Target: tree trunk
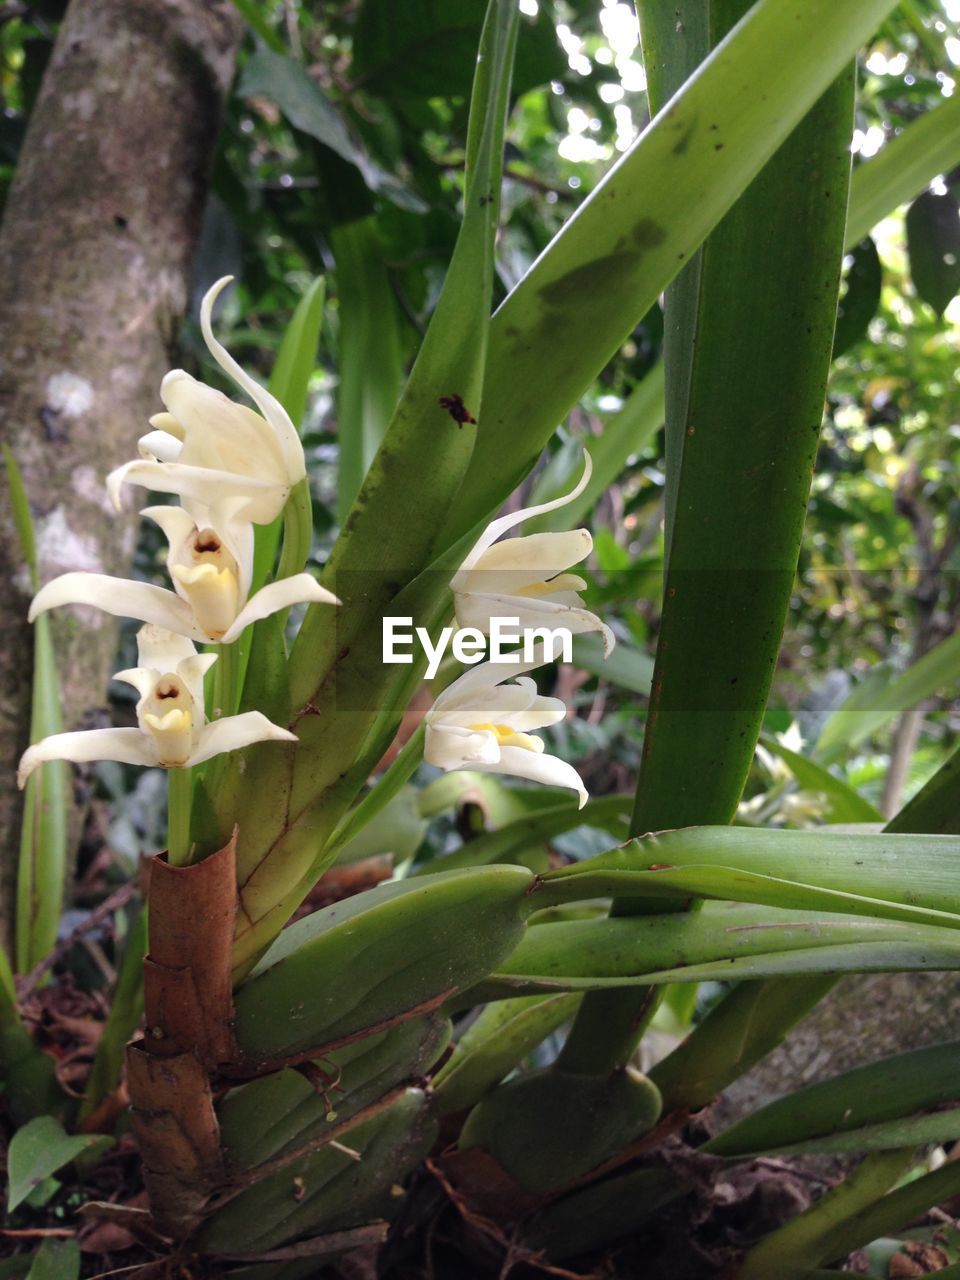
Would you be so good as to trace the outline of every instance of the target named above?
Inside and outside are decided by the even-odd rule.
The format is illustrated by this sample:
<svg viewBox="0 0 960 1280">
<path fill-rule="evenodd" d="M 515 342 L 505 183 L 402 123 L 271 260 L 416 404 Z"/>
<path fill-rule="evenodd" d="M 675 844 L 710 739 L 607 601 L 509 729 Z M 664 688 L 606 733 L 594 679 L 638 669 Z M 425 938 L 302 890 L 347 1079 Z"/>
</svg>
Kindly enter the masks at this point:
<svg viewBox="0 0 960 1280">
<path fill-rule="evenodd" d="M 113 512 L 103 480 L 108 470 L 136 455 L 136 439 L 160 404 L 157 395 L 188 300 L 191 261 L 198 238 L 223 100 L 232 75 L 242 25 L 228 0 L 73 0 L 64 19 L 30 122 L 0 233 L 0 427 L 23 473 L 36 527 L 42 582 L 70 569 L 126 574 L 135 545 L 135 517 Z M 28 738 L 32 639 L 26 616 L 30 590 L 6 501 L 0 519 L 0 941 L 9 937 L 20 810 L 12 773 Z M 65 726 L 73 728 L 102 703 L 116 648 L 116 627 L 106 614 L 61 610 L 54 619 Z"/>
<path fill-rule="evenodd" d="M 960 976 L 952 973 L 884 973 L 847 976 L 793 1031 L 783 1044 L 727 1089 L 713 1112 L 718 1123 L 729 1123 L 790 1092 L 888 1056 L 960 1037 L 956 1003 L 960 988 Z"/>
</svg>

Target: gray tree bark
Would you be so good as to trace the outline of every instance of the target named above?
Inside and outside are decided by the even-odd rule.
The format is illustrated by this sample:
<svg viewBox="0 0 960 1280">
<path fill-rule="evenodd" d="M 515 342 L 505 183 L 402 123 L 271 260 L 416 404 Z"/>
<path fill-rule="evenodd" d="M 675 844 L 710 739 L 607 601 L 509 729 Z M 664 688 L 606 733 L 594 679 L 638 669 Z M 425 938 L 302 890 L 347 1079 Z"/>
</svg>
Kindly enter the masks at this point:
<svg viewBox="0 0 960 1280">
<path fill-rule="evenodd" d="M 31 119 L 0 231 L 0 431 L 22 470 L 35 521 L 42 582 L 71 569 L 123 574 L 129 570 L 135 539 L 135 516 L 118 517 L 107 501 L 103 478 L 110 469 L 133 456 L 149 415 L 161 408 L 157 395 L 189 297 L 190 267 L 200 228 L 223 99 L 231 78 L 243 25 L 228 0 L 72 0 L 61 29 Z M 28 735 L 32 640 L 26 617 L 30 588 L 6 500 L 0 509 L 0 940 L 9 937 L 20 810 L 12 774 Z M 105 614 L 64 610 L 54 621 L 66 728 L 76 727 L 91 708 L 101 707 L 116 648 L 116 628 Z"/>
<path fill-rule="evenodd" d="M 716 1120 L 724 1125 L 747 1115 L 783 1095 L 885 1057 L 960 1037 L 960 975 L 953 973 L 894 973 L 847 976 L 791 1033 L 782 1045 L 726 1090 L 714 1113 Z"/>
</svg>

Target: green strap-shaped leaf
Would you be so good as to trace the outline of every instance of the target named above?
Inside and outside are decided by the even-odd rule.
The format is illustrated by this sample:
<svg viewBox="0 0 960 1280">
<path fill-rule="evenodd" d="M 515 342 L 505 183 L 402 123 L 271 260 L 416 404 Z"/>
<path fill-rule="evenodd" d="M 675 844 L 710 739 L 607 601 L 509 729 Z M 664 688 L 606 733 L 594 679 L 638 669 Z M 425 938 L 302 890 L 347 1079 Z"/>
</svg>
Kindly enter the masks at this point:
<svg viewBox="0 0 960 1280">
<path fill-rule="evenodd" d="M 351 788 L 343 785 L 346 764 L 356 759 L 397 675 L 381 661 L 381 616 L 392 611 L 398 591 L 427 566 L 438 527 L 453 502 L 473 450 L 483 381 L 504 138 L 518 11 L 510 0 L 492 0 L 485 25 L 468 130 L 464 219 L 436 311 L 397 409 L 327 566 L 325 580 L 342 600 L 343 609 L 311 607 L 300 630 L 288 667 L 293 708 L 312 708 L 296 725 L 303 749 L 297 753 L 293 779 L 277 779 L 270 813 L 261 814 L 258 789 L 249 774 L 221 789 L 220 812 L 239 823 L 238 867 L 244 916 L 249 925 L 238 938 L 237 961 L 247 964 L 278 931 L 323 865 L 322 846 L 365 778 L 351 775 Z M 432 599 L 442 592 L 444 583 L 435 579 L 426 585 Z"/>
<path fill-rule="evenodd" d="M 69 771 L 66 762 L 56 761 L 43 764 L 27 782 L 22 822 L 17 881 L 16 942 L 16 964 L 21 974 L 30 971 L 55 945 L 63 903 L 67 860 L 67 819 L 69 804 Z M 32 698 L 30 732 L 32 743 L 63 730 L 58 676 L 49 618 L 42 614 L 35 623 Z M 23 555 L 34 589 L 39 585 L 36 545 L 29 502 L 16 461 L 6 445 L 2 446 L 12 512 Z"/>
<path fill-rule="evenodd" d="M 760 0 L 606 176 L 499 309 L 492 323 L 484 396 L 484 418 L 460 502 L 452 513 L 445 541 L 450 541 L 488 516 L 530 468 L 553 431 L 658 296 L 789 133 L 840 72 L 893 4 L 888 0 Z M 846 197 L 835 188 L 833 197 L 842 207 Z M 675 24 L 674 6 L 662 6 Z"/>
<path fill-rule="evenodd" d="M 908 125 L 885 145 L 877 156 L 858 166 L 854 173 L 846 237 L 847 246 L 852 246 L 860 242 L 882 218 L 915 196 L 939 174 L 950 172 L 960 161 L 960 98 L 955 92 L 932 110 L 926 112 Z"/>
<path fill-rule="evenodd" d="M 667 571 L 663 609 L 633 824 L 636 833 L 701 822 L 731 821 L 753 758 L 792 590 L 817 444 L 833 336 L 849 181 L 854 79 L 852 65 L 827 89 L 716 228 L 666 299 L 666 360 Z M 668 7 L 652 4 L 641 7 L 643 39 L 654 41 L 655 89 L 665 95 L 726 33 L 747 7 L 742 0 L 716 0 Z M 614 995 L 585 1000 L 572 1039 L 578 1070 L 595 1061 L 599 1070 L 624 1062 L 643 1026 L 637 1019 L 638 997 Z M 713 113 L 693 125 L 693 138 L 725 155 L 729 139 Z M 615 904 L 614 911 L 643 908 Z"/>
<path fill-rule="evenodd" d="M 947 639 L 942 641 L 901 674 L 892 676 L 885 682 L 873 682 L 855 687 L 842 706 L 833 713 L 824 725 L 816 746 L 816 755 L 827 762 L 842 758 L 854 747 L 909 708 L 942 689 L 960 687 L 960 630 Z"/>
<path fill-rule="evenodd" d="M 339 320 L 337 422 L 339 449 L 337 504 L 340 520 L 345 519 L 380 444 L 400 396 L 404 378 L 397 305 L 387 274 L 373 216 L 335 226 L 329 234 L 336 264 Z"/>
<path fill-rule="evenodd" d="M 731 1157 L 791 1146 L 821 1138 L 850 1134 L 889 1122 L 906 1120 L 916 1112 L 956 1101 L 960 1042 L 949 1042 L 889 1057 L 799 1090 L 777 1100 L 729 1128 L 703 1148 L 712 1154 Z M 892 1145 L 909 1146 L 910 1139 Z M 960 1111 L 953 1111 L 954 1119 L 960 1119 Z"/>
</svg>

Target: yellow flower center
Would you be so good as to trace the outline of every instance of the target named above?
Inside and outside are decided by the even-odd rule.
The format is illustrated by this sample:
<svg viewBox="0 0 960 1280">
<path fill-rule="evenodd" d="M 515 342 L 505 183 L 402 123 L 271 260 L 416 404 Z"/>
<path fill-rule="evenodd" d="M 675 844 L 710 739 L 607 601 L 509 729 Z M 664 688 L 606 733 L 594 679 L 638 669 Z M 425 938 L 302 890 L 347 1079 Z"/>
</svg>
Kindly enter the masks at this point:
<svg viewBox="0 0 960 1280">
<path fill-rule="evenodd" d="M 492 732 L 495 736 L 499 746 L 518 747 L 538 753 L 544 752 L 544 744 L 542 740 L 534 735 L 518 732 L 508 725 L 489 723 L 479 723 L 468 727 L 475 732 Z"/>
</svg>

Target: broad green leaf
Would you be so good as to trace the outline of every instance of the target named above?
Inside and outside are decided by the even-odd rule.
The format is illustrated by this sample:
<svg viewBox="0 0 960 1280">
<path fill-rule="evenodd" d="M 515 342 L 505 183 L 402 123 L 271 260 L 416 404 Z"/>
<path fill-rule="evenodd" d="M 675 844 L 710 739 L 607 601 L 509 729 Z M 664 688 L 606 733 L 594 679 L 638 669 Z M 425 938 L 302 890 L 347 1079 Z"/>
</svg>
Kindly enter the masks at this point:
<svg viewBox="0 0 960 1280">
<path fill-rule="evenodd" d="M 382 779 L 348 818 L 341 836 L 334 838 L 337 849 L 337 863 L 341 865 L 386 852 L 392 853 L 397 863 L 412 857 L 423 840 L 428 824 L 420 812 L 417 791 L 412 787 L 403 784 L 385 800 L 382 809 L 371 805 L 368 813 L 363 813 L 363 804 L 381 796 Z M 354 826 L 352 819 L 356 816 L 358 820 Z"/>
<path fill-rule="evenodd" d="M 283 54 L 286 47 L 282 38 L 265 19 L 256 0 L 232 0 L 233 5 L 267 47 L 277 54 Z"/>
<path fill-rule="evenodd" d="M 30 1035 L 17 1010 L 13 975 L 6 952 L 0 946 L 0 1079 L 3 1085 L 3 1096 L 15 1122 L 22 1125 L 38 1115 L 58 1113 L 65 1108 L 66 1099 L 57 1083 L 54 1060 L 40 1050 Z"/>
<path fill-rule="evenodd" d="M 873 240 L 868 237 L 850 251 L 850 261 L 844 277 L 844 290 L 838 303 L 836 329 L 833 346 L 833 357 L 839 356 L 863 337 L 871 320 L 879 309 L 882 280 L 882 266 Z"/>
<path fill-rule="evenodd" d="M 906 227 L 911 276 L 918 295 L 941 317 L 949 304 L 960 289 L 960 212 L 955 194 L 948 190 L 944 195 L 926 190 L 914 200 L 907 214 Z"/>
<path fill-rule="evenodd" d="M 10 1142 L 8 1154 L 8 1176 L 7 1209 L 10 1213 L 27 1198 L 33 1190 L 52 1174 L 84 1153 L 89 1155 L 104 1151 L 113 1145 L 113 1139 L 94 1135 L 68 1135 L 59 1122 L 51 1116 L 39 1116 L 17 1130 Z"/>
<path fill-rule="evenodd" d="M 53 1238 L 44 1240 L 34 1257 L 27 1276 L 27 1280 L 79 1280 L 81 1266 L 81 1255 L 79 1243 L 74 1239 L 58 1240 Z"/>
<path fill-rule="evenodd" d="M 407 0 L 399 7 L 390 0 L 365 0 L 359 9 L 354 38 L 353 74 L 377 96 L 392 100 L 460 97 L 469 91 L 487 0 L 458 0 L 454 6 L 442 0 Z M 536 22 L 524 19 L 519 42 L 514 75 L 514 92 L 519 95 L 536 86 L 560 78 L 567 72 L 567 63 L 558 42 L 550 8 L 545 6 Z"/>
<path fill-rule="evenodd" d="M 520 867 L 497 865 L 383 884 L 304 918 L 282 932 L 251 975 L 235 993 L 237 1041 L 245 1057 L 269 1059 L 318 1048 L 363 1030 L 392 1022 L 485 977 L 512 949 L 524 931 L 533 875 Z M 337 974 L 337 982 L 318 985 L 317 974 Z"/>
<path fill-rule="evenodd" d="M 248 60 L 243 70 L 237 90 L 240 96 L 249 98 L 264 97 L 276 103 L 292 125 L 328 147 L 350 164 L 362 166 L 361 154 L 350 134 L 338 110 L 300 62 L 270 49 L 261 49 Z"/>
<path fill-rule="evenodd" d="M 839 759 L 906 710 L 942 689 L 957 687 L 960 683 L 960 630 L 931 650 L 900 675 L 890 673 L 886 680 L 876 678 L 861 686 L 856 686 L 842 706 L 833 713 L 824 725 L 816 746 L 816 753 L 824 762 Z"/>
</svg>

